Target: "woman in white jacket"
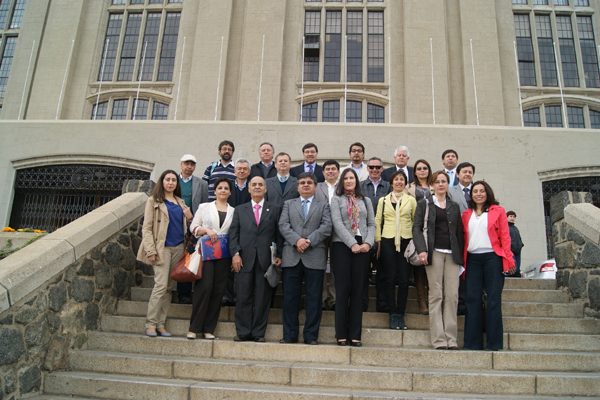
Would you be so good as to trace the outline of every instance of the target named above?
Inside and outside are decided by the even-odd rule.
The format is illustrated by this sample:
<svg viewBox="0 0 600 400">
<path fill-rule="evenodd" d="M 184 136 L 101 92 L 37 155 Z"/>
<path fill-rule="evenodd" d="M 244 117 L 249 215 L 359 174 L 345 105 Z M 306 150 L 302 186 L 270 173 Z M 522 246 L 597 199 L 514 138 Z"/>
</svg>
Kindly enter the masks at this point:
<svg viewBox="0 0 600 400">
<path fill-rule="evenodd" d="M 227 281 L 228 274 L 232 265 L 231 257 L 214 260 L 206 260 L 203 265 L 202 278 L 195 282 L 193 296 L 193 304 L 189 331 L 187 335 L 187 339 L 195 339 L 197 334 L 203 332 L 205 339 L 215 339 L 214 333 L 218 320 L 223 294 Z M 227 178 L 220 178 L 215 181 L 214 187 L 216 198 L 214 202 L 200 204 L 189 229 L 196 237 L 209 236 L 212 242 L 216 243 L 218 234 L 228 234 L 233 216 L 234 209 L 226 202 L 232 190 L 232 182 Z"/>
</svg>

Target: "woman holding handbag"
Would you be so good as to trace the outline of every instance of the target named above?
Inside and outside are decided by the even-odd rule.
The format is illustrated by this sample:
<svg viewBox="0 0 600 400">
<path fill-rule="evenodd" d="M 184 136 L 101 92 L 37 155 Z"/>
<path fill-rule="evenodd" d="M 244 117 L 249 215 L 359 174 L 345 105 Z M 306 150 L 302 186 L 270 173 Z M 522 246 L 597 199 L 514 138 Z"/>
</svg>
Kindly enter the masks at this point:
<svg viewBox="0 0 600 400">
<path fill-rule="evenodd" d="M 384 270 L 384 290 L 386 302 L 389 310 L 389 323 L 390 329 L 407 329 L 404 318 L 408 292 L 408 286 L 412 267 L 403 255 L 412 237 L 413 218 L 415 213 L 416 205 L 416 199 L 405 192 L 407 178 L 402 170 L 398 170 L 390 176 L 392 191 L 384 197 L 380 198 L 377 208 L 375 239 L 378 243 L 378 256 L 381 260 L 380 265 Z M 395 287 L 397 281 L 398 283 L 397 303 Z"/>
<path fill-rule="evenodd" d="M 171 335 L 165 328 L 166 318 L 171 301 L 171 293 L 176 283 L 169 278 L 173 266 L 183 254 L 184 248 L 184 238 L 187 231 L 187 225 L 193 216 L 189 208 L 181 198 L 180 180 L 176 172 L 172 170 L 166 170 L 161 175 L 146 204 L 142 229 L 142 241 L 137 256 L 137 260 L 153 266 L 154 274 L 154 286 L 149 299 L 145 331 L 147 336 L 154 337 L 159 336 L 170 337 Z"/>
<path fill-rule="evenodd" d="M 335 334 L 338 345 L 343 346 L 349 345 L 358 347 L 362 346 L 361 338 L 362 322 L 362 303 L 366 281 L 366 276 L 369 265 L 369 251 L 374 242 L 375 230 L 374 212 L 370 199 L 361 193 L 358 176 L 352 168 L 347 168 L 341 173 L 335 194 L 331 199 L 331 211 L 333 227 L 331 256 L 333 272 L 335 276 L 336 301 L 335 314 Z"/>
<path fill-rule="evenodd" d="M 429 316 L 431 343 L 435 349 L 443 349 L 458 350 L 457 341 L 457 321 L 458 291 L 460 267 L 463 261 L 463 228 L 459 205 L 451 200 L 447 194 L 449 179 L 448 175 L 443 171 L 436 171 L 431 178 L 431 182 L 434 189 L 434 195 L 418 201 L 413 228 L 413 240 L 421 262 L 425 267 L 429 284 Z M 424 227 L 428 233 L 424 235 Z"/>
<path fill-rule="evenodd" d="M 202 269 L 202 278 L 195 282 L 193 294 L 193 303 L 189 331 L 187 335 L 187 339 L 195 339 L 198 333 L 204 332 L 204 338 L 210 340 L 215 339 L 214 333 L 218 320 L 223 295 L 227 282 L 228 274 L 232 266 L 232 257 L 211 260 L 205 260 Z M 192 234 L 197 237 L 208 236 L 213 244 L 218 241 L 218 235 L 228 234 L 233 216 L 234 209 L 226 202 L 232 191 L 232 182 L 226 177 L 216 179 L 214 184 L 216 200 L 212 202 L 200 204 L 190 227 Z"/>
<path fill-rule="evenodd" d="M 495 351 L 503 348 L 503 329 L 501 305 L 501 298 L 504 282 L 505 274 L 514 274 L 516 270 L 515 263 L 511 249 L 511 242 L 506 213 L 496 200 L 492 189 L 486 181 L 477 181 L 472 185 L 470 207 L 462 214 L 462 221 L 464 228 L 464 254 L 466 293 L 465 302 L 466 307 L 464 341 L 464 349 L 479 350 L 483 349 L 483 334 L 481 301 L 484 286 L 487 294 L 486 319 L 486 344 L 485 349 Z"/>
</svg>

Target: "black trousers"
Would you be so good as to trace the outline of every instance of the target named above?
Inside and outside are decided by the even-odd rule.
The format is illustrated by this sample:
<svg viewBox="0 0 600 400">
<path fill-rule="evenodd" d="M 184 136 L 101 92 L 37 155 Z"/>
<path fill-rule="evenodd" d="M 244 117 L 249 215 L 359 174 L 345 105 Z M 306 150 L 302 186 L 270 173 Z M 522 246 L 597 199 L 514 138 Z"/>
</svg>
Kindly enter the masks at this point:
<svg viewBox="0 0 600 400">
<path fill-rule="evenodd" d="M 382 238 L 380 243 L 381 247 L 380 254 L 380 264 L 384 271 L 385 279 L 385 295 L 386 301 L 390 314 L 405 314 L 408 292 L 408 285 L 412 269 L 411 265 L 404 256 L 404 252 L 410 240 L 402 238 L 400 244 L 400 252 L 397 252 L 393 238 Z M 395 287 L 397 281 L 398 285 L 397 302 L 396 299 L 396 292 Z"/>
<path fill-rule="evenodd" d="M 261 268 L 257 257 L 255 259 L 252 271 L 236 273 L 236 287 L 237 295 L 235 313 L 235 321 L 237 336 L 241 339 L 246 340 L 260 338 L 264 338 L 266 329 L 273 290 L 264 277 L 266 271 Z"/>
<path fill-rule="evenodd" d="M 193 295 L 193 304 L 189 331 L 196 333 L 213 333 L 217 324 L 220 312 L 223 293 L 227 282 L 227 276 L 231 268 L 232 261 L 231 257 L 217 260 L 204 261 L 202 273 L 202 279 L 195 281 Z"/>
<path fill-rule="evenodd" d="M 343 242 L 333 242 L 332 249 L 333 269 L 335 277 L 336 298 L 335 319 L 335 335 L 337 339 L 361 340 L 362 318 L 362 303 L 364 292 L 365 278 L 369 264 L 369 253 L 362 253 L 354 254 Z M 356 236 L 357 243 L 362 245 L 362 237 Z"/>
<path fill-rule="evenodd" d="M 304 341 L 318 340 L 318 336 L 322 312 L 322 298 L 324 274 L 324 270 L 311 269 L 306 267 L 301 260 L 296 266 L 282 268 L 283 298 L 283 337 L 295 341 L 298 339 L 299 327 L 299 308 L 302 291 L 302 282 L 305 281 L 305 311 L 306 317 L 303 332 Z"/>
</svg>

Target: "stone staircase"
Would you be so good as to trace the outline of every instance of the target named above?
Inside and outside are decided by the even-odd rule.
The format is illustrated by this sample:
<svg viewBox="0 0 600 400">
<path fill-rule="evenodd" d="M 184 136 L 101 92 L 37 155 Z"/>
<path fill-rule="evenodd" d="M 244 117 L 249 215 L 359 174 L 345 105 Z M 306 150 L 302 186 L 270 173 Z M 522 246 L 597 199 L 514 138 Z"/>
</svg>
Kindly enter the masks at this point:
<svg viewBox="0 0 600 400">
<path fill-rule="evenodd" d="M 88 334 L 87 349 L 70 352 L 70 371 L 50 373 L 44 377 L 44 394 L 36 399 L 196 399 L 429 399 L 510 399 L 581 398 L 600 397 L 600 322 L 583 318 L 583 305 L 570 303 L 567 292 L 555 290 L 555 280 L 507 279 L 503 293 L 504 351 L 441 351 L 432 349 L 429 341 L 428 316 L 418 315 L 414 289 L 410 289 L 406 320 L 409 331 L 395 331 L 388 328 L 388 315 L 374 312 L 374 298 L 363 318 L 363 348 L 340 347 L 334 344 L 334 312 L 323 312 L 318 346 L 277 343 L 282 336 L 281 293 L 276 296 L 276 307 L 271 310 L 265 343 L 235 342 L 234 308 L 222 308 L 215 341 L 186 339 L 191 305 L 171 305 L 167 327 L 174 338 L 149 338 L 143 335 L 145 316 L 152 278 L 145 277 L 142 287 L 132 288 L 131 301 L 120 301 L 116 315 L 103 316 L 100 330 Z M 462 346 L 463 317 L 459 317 L 459 346 Z M 370 294 L 374 297 L 374 287 L 370 286 Z"/>
</svg>

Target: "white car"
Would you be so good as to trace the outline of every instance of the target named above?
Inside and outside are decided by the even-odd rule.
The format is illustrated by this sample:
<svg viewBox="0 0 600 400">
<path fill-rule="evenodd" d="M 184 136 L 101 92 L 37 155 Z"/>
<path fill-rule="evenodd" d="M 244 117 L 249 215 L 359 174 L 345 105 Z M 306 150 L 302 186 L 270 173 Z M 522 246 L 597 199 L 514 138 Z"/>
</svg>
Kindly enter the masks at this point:
<svg viewBox="0 0 600 400">
<path fill-rule="evenodd" d="M 526 267 L 521 269 L 521 273 L 523 278 L 536 279 L 555 279 L 557 269 L 555 259 L 549 259 L 549 260 L 537 262 L 530 265 Z"/>
</svg>

